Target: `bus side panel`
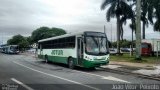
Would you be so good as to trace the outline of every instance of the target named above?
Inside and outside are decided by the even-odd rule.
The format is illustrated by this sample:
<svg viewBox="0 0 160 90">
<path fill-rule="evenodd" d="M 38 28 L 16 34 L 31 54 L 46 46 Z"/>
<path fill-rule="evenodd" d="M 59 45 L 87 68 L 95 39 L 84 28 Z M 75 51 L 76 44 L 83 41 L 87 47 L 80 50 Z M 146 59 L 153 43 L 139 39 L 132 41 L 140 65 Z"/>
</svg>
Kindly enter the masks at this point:
<svg viewBox="0 0 160 90">
<path fill-rule="evenodd" d="M 75 57 L 76 59 L 76 50 L 73 48 L 69 48 L 71 49 L 43 49 L 40 53 L 40 50 L 38 50 L 38 57 L 42 59 L 45 59 L 45 55 L 49 56 L 48 57 L 48 60 L 52 62 L 61 63 L 67 64 L 68 63 L 67 59 L 68 61 L 68 57 L 72 57 L 76 62 Z"/>
<path fill-rule="evenodd" d="M 52 62 L 61 63 L 67 64 L 67 57 L 55 56 L 48 56 L 48 60 Z"/>
</svg>

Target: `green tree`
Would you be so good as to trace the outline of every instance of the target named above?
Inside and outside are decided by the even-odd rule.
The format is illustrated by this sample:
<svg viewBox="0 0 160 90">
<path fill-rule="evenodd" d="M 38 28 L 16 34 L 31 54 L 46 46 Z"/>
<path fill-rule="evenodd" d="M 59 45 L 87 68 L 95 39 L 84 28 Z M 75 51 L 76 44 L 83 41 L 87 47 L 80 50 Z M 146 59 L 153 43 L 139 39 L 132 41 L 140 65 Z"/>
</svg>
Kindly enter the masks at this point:
<svg viewBox="0 0 160 90">
<path fill-rule="evenodd" d="M 125 48 L 129 48 L 131 44 L 131 42 L 125 39 L 126 40 L 121 40 L 120 43 L 121 43 L 121 47 Z"/>
<path fill-rule="evenodd" d="M 28 48 L 29 46 L 29 44 L 27 40 L 25 39 L 20 42 L 18 44 L 21 49 L 24 48 Z"/>
<path fill-rule="evenodd" d="M 32 37 L 33 42 L 35 42 L 35 43 L 39 41 L 37 40 L 39 40 L 52 37 L 61 35 L 66 34 L 66 31 L 62 29 L 56 28 L 55 28 L 41 27 L 32 32 L 31 39 Z"/>
<path fill-rule="evenodd" d="M 153 24 L 153 20 L 154 16 L 153 18 L 154 8 L 154 4 L 153 4 L 155 0 L 141 0 L 141 14 L 142 28 L 142 39 L 145 39 L 145 37 L 146 25 L 148 28 L 149 22 L 152 24 Z M 133 1 L 134 3 L 135 6 L 136 0 L 130 0 L 128 1 Z"/>
<path fill-rule="evenodd" d="M 6 44 L 11 44 L 12 45 L 17 44 L 25 39 L 24 38 L 22 35 L 19 34 L 14 36 L 6 42 L 8 43 Z"/>
<path fill-rule="evenodd" d="M 126 0 L 104 0 L 104 1 L 101 6 L 102 11 L 103 10 L 109 5 L 110 5 L 109 9 L 107 11 L 106 15 L 107 21 L 110 21 L 111 18 L 116 17 L 117 19 L 117 53 L 120 53 L 120 34 L 122 38 L 123 34 L 123 26 L 122 28 L 123 23 L 125 23 L 128 18 L 133 17 L 133 12 L 131 8 L 125 1 Z"/>
<path fill-rule="evenodd" d="M 27 37 L 26 38 L 27 42 L 28 40 L 29 45 L 33 44 L 33 40 L 32 40 L 31 36 Z"/>
<path fill-rule="evenodd" d="M 125 40 L 120 40 L 120 43 L 122 44 L 120 44 L 122 48 L 130 48 L 130 45 L 133 43 L 133 47 L 135 47 L 135 41 L 133 41 L 133 42 L 128 40 L 124 39 Z M 113 42 L 112 45 L 115 49 L 116 46 L 116 43 L 118 42 Z"/>
<path fill-rule="evenodd" d="M 132 38 L 131 42 L 132 40 L 131 45 L 131 52 L 132 50 L 131 54 L 133 57 L 133 49 L 134 45 L 133 40 L 133 32 L 137 30 L 136 29 L 135 18 L 132 18 L 131 23 L 129 26 L 131 28 L 132 34 Z"/>
<path fill-rule="evenodd" d="M 27 48 L 29 45 L 28 40 L 27 42 L 26 38 L 19 34 L 20 35 L 16 35 L 12 37 L 12 38 L 7 41 L 7 44 L 12 45 L 19 45 L 19 47 L 22 51 L 23 48 Z"/>
<path fill-rule="evenodd" d="M 147 26 L 147 28 L 149 23 L 148 22 L 149 20 L 152 25 L 153 23 L 153 11 L 154 9 L 152 3 L 153 0 L 141 0 L 141 8 L 142 8 L 141 12 L 142 10 L 141 15 L 141 20 L 143 24 L 142 25 L 143 29 L 142 27 L 142 38 L 145 39 L 145 26 Z M 147 15 L 148 15 L 148 16 L 147 17 Z"/>
<path fill-rule="evenodd" d="M 160 33 L 160 19 L 156 20 L 156 21 L 154 25 L 154 31 L 159 31 Z"/>
<path fill-rule="evenodd" d="M 151 0 L 155 9 L 155 13 L 156 21 L 154 25 L 154 31 L 159 31 L 160 33 L 160 12 L 159 14 L 160 10 L 160 0 Z"/>
</svg>

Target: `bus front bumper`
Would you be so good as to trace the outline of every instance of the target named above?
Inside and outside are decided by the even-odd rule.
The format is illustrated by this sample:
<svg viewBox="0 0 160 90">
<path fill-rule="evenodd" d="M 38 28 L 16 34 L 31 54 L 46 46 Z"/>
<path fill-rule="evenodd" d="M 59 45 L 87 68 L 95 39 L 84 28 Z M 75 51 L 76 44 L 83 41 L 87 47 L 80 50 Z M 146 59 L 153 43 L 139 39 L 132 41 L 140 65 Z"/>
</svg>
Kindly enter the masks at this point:
<svg viewBox="0 0 160 90">
<path fill-rule="evenodd" d="M 99 67 L 103 65 L 105 65 L 109 64 L 109 60 L 103 61 L 96 61 L 98 60 L 94 61 L 84 60 L 83 62 L 83 66 L 86 68 Z"/>
</svg>

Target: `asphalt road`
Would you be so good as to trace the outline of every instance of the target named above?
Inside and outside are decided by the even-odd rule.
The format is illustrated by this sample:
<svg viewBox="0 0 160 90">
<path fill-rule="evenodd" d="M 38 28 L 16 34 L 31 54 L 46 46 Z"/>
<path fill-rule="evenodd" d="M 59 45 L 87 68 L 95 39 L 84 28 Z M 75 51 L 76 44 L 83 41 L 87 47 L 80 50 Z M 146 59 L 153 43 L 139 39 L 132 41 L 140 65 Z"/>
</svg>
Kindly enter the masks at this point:
<svg viewBox="0 0 160 90">
<path fill-rule="evenodd" d="M 68 90 L 95 90 L 93 89 L 100 90 L 115 90 L 117 89 L 113 89 L 115 84 L 116 85 L 121 85 L 121 88 L 116 90 L 124 90 L 123 84 L 128 85 L 134 84 L 139 86 L 135 89 L 139 88 L 140 83 L 141 84 L 159 84 L 160 82 L 160 81 L 158 81 L 137 77 L 133 75 L 121 74 L 117 72 L 107 71 L 109 72 L 100 69 L 94 70 L 90 70 L 82 68 L 77 68 L 74 70 L 68 69 L 66 65 L 60 64 L 46 63 L 43 61 L 34 57 L 25 55 L 9 55 L 0 53 L 0 89 L 5 90 L 18 90 Z"/>
</svg>

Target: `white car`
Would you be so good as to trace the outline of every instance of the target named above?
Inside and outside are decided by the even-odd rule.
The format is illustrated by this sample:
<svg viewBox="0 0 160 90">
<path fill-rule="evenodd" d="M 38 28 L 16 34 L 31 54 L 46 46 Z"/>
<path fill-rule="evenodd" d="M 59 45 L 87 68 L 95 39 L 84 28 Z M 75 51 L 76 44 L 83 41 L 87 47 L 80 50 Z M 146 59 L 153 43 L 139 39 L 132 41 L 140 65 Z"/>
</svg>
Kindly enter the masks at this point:
<svg viewBox="0 0 160 90">
<path fill-rule="evenodd" d="M 113 55 L 117 54 L 117 49 L 111 48 L 110 47 L 109 51 L 111 55 Z"/>
<path fill-rule="evenodd" d="M 27 50 L 27 52 L 31 53 L 35 53 L 36 51 L 36 49 L 32 49 L 34 48 Z"/>
</svg>

